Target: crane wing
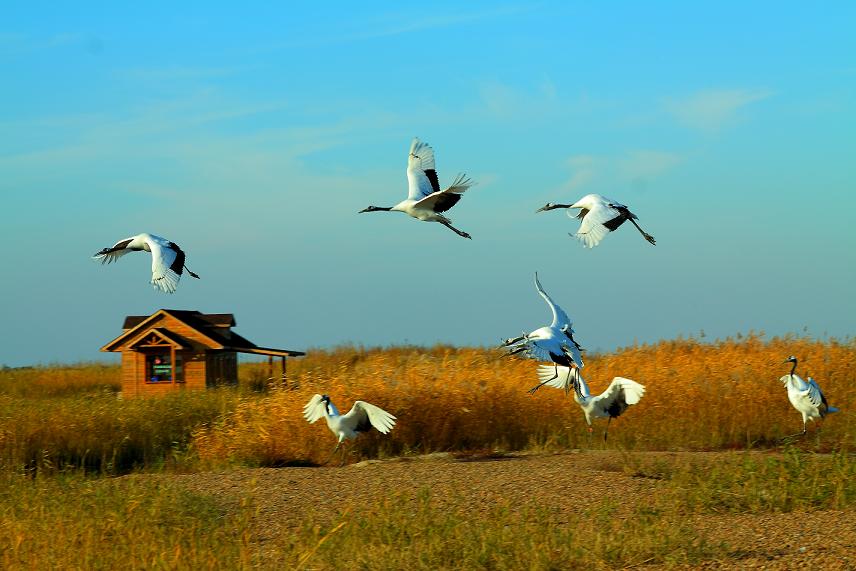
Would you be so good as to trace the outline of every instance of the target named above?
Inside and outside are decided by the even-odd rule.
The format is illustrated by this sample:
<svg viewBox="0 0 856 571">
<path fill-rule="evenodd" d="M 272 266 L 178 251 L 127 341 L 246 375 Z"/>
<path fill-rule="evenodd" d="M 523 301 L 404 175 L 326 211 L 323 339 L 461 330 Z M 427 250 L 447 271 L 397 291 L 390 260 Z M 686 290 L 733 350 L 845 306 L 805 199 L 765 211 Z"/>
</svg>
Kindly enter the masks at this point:
<svg viewBox="0 0 856 571">
<path fill-rule="evenodd" d="M 525 341 L 523 344 L 526 348 L 525 354 L 528 358 L 540 361 L 553 361 L 549 351 L 538 344 L 538 339 Z"/>
<path fill-rule="evenodd" d="M 553 316 L 551 327 L 561 327 L 565 325 L 569 327 L 572 325 L 570 318 L 550 297 L 544 290 L 541 285 L 536 271 L 535 276 L 535 281 L 536 289 L 551 309 Z"/>
<path fill-rule="evenodd" d="M 304 417 L 310 424 L 315 422 L 324 416 L 325 404 L 320 394 L 315 394 L 303 408 L 303 413 Z"/>
<path fill-rule="evenodd" d="M 809 384 L 798 375 L 796 374 L 788 374 L 781 377 L 780 380 L 783 384 L 787 384 L 791 380 L 793 388 L 799 392 L 806 392 L 810 389 Z"/>
<path fill-rule="evenodd" d="M 610 231 L 615 230 L 618 226 L 613 223 L 611 228 L 609 223 L 614 220 L 623 218 L 621 213 L 607 203 L 602 203 L 598 202 L 591 207 L 582 217 L 582 221 L 579 229 L 574 236 L 578 239 L 587 247 L 591 248 L 599 244 L 602 240 Z"/>
<path fill-rule="evenodd" d="M 592 398 L 592 402 L 601 408 L 612 417 L 616 417 L 623 413 L 626 408 L 631 405 L 637 404 L 645 392 L 645 387 L 639 383 L 630 379 L 619 377 L 615 377 L 605 391 L 599 395 Z"/>
<path fill-rule="evenodd" d="M 474 184 L 467 177 L 461 173 L 455 180 L 450 187 L 442 191 L 434 192 L 419 200 L 415 206 L 418 208 L 426 208 L 439 213 L 447 211 L 455 205 L 461 198 L 463 193 Z"/>
<path fill-rule="evenodd" d="M 812 377 L 808 378 L 807 388 L 804 393 L 812 405 L 816 407 L 821 407 L 821 405 L 828 406 L 825 398 L 818 384 Z"/>
<path fill-rule="evenodd" d="M 371 426 L 384 434 L 388 433 L 394 426 L 396 417 L 384 410 L 376 406 L 366 402 L 357 400 L 354 404 L 349 412 L 341 417 L 341 423 L 345 426 L 356 432 L 360 432 L 367 431 Z"/>
<path fill-rule="evenodd" d="M 184 256 L 183 252 L 172 249 L 168 241 L 165 245 L 161 240 L 155 239 L 147 239 L 147 243 L 151 251 L 152 257 L 152 278 L 151 282 L 155 288 L 168 293 L 174 293 L 179 283 L 181 266 L 183 266 Z M 179 269 L 178 273 L 175 270 L 177 265 Z M 179 260 L 179 252 L 181 255 Z"/>
<path fill-rule="evenodd" d="M 104 264 L 108 264 L 116 261 L 121 257 L 132 251 L 125 248 L 134 238 L 132 237 L 121 240 L 112 246 L 113 247 L 103 249 L 92 257 L 94 259 L 99 260 Z"/>
<path fill-rule="evenodd" d="M 409 154 L 407 171 L 408 183 L 408 199 L 417 201 L 441 190 L 435 168 L 435 161 L 433 149 L 427 144 L 422 142 L 417 138 L 413 138 Z"/>
<path fill-rule="evenodd" d="M 560 366 L 554 367 L 554 366 L 542 364 L 538 368 L 537 372 L 539 383 L 543 383 L 547 386 L 558 389 L 563 389 L 567 395 L 573 388 L 575 383 L 579 383 L 581 379 L 578 368 Z M 583 382 L 580 386 L 583 396 L 589 396 L 588 390 L 586 385 Z M 558 377 L 553 378 L 558 373 Z"/>
<path fill-rule="evenodd" d="M 567 340 L 562 342 L 562 346 L 566 352 L 577 365 L 581 369 L 584 365 L 580 348 L 572 336 L 573 330 L 569 328 L 569 332 L 565 334 Z"/>
</svg>

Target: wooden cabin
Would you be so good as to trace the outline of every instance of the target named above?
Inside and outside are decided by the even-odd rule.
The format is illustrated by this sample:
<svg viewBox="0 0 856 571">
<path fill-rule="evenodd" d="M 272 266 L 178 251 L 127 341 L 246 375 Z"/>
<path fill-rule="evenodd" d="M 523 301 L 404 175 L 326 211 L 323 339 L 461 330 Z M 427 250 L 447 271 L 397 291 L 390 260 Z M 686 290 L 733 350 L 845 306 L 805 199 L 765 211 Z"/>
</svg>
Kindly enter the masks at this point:
<svg viewBox="0 0 856 571">
<path fill-rule="evenodd" d="M 186 389 L 202 389 L 214 386 L 236 384 L 238 377 L 237 353 L 242 353 L 268 356 L 269 367 L 272 373 L 274 357 L 281 358 L 282 379 L 285 379 L 287 357 L 301 356 L 306 353 L 298 351 L 260 347 L 231 330 L 236 324 L 233 314 L 203 314 L 197 311 L 161 309 L 149 316 L 127 316 L 124 321 L 122 334 L 102 347 L 101 352 L 122 352 L 122 393 L 124 397 L 165 394 L 170 391 Z"/>
</svg>

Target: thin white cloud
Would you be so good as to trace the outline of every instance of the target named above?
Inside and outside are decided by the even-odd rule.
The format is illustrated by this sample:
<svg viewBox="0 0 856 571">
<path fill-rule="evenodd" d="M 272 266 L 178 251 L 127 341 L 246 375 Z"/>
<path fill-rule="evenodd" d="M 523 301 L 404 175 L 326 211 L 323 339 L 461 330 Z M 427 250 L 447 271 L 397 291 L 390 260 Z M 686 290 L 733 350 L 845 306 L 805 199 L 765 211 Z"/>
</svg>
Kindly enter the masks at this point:
<svg viewBox="0 0 856 571">
<path fill-rule="evenodd" d="M 495 81 L 483 82 L 479 87 L 479 95 L 483 109 L 494 118 L 507 119 L 520 119 L 524 117 L 537 117 L 552 113 L 558 110 L 566 110 L 566 107 L 560 105 L 558 92 L 556 86 L 548 78 L 537 84 L 530 85 L 526 88 L 514 87 L 506 83 Z M 471 116 L 473 114 L 468 110 L 467 114 Z"/>
<path fill-rule="evenodd" d="M 678 122 L 687 127 L 704 131 L 717 131 L 733 122 L 740 110 L 750 104 L 766 99 L 772 95 L 772 91 L 764 90 L 736 89 L 712 89 L 698 92 L 689 97 L 679 100 L 670 100 L 665 103 L 666 110 L 674 116 Z"/>
<path fill-rule="evenodd" d="M 496 82 L 491 82 L 481 86 L 479 91 L 481 99 L 488 111 L 492 114 L 505 117 L 515 114 L 520 108 L 520 97 L 516 90 L 504 84 Z"/>
<path fill-rule="evenodd" d="M 118 77 L 132 81 L 153 82 L 210 79 L 231 76 L 251 68 L 251 66 L 237 67 L 199 67 L 177 66 L 170 66 L 166 67 L 124 69 L 116 73 Z"/>
<path fill-rule="evenodd" d="M 0 169 L 26 184 L 44 184 L 55 180 L 57 172 L 68 174 L 87 170 L 94 164 L 122 165 L 121 169 L 110 171 L 104 178 L 111 184 L 146 194 L 170 193 L 175 188 L 182 188 L 183 194 L 198 192 L 210 194 L 244 188 L 246 184 L 270 188 L 298 175 L 306 179 L 318 176 L 301 163 L 304 157 L 348 143 L 351 135 L 389 124 L 390 119 L 384 115 L 372 114 L 355 118 L 333 119 L 322 125 L 260 128 L 250 133 L 224 133 L 204 127 L 221 122 L 279 110 L 287 105 L 281 102 L 238 103 L 202 93 L 186 98 L 162 101 L 118 114 L 54 117 L 34 122 L 22 121 L 4 125 L 15 130 L 50 130 L 58 134 L 50 146 L 34 146 L 0 154 Z M 153 163 L 173 170 L 169 185 L 150 184 L 147 170 L 134 170 Z M 193 181 L 204 180 L 202 187 Z M 344 188 L 340 183 L 331 188 Z"/>
<path fill-rule="evenodd" d="M 256 51 L 265 51 L 301 47 L 314 47 L 389 37 L 415 32 L 472 23 L 481 20 L 512 15 L 531 10 L 535 7 L 531 4 L 501 6 L 484 10 L 466 12 L 460 11 L 444 13 L 426 13 L 426 8 L 422 6 L 415 12 L 384 14 L 378 17 L 351 23 L 348 30 L 341 30 L 334 35 L 324 34 L 314 34 L 310 37 L 300 38 L 287 42 L 261 46 Z"/>
<path fill-rule="evenodd" d="M 8 33 L 0 33 L 0 53 L 19 55 L 45 50 L 79 46 L 91 54 L 97 54 L 103 51 L 103 42 L 96 36 L 89 34 L 73 32 L 65 32 L 46 37 L 33 37 L 22 34 Z"/>
<path fill-rule="evenodd" d="M 429 15 L 421 14 L 416 19 L 411 15 L 395 18 L 399 21 L 379 25 L 375 28 L 353 36 L 353 39 L 365 39 L 391 36 L 429 29 L 448 27 L 500 16 L 512 15 L 528 9 L 528 6 L 522 5 L 518 6 L 502 6 L 492 9 L 473 12 Z"/>
<path fill-rule="evenodd" d="M 652 179 L 672 169 L 682 161 L 681 157 L 674 153 L 651 150 L 637 150 L 629 153 L 617 160 L 617 172 L 623 179 L 635 181 Z"/>
<path fill-rule="evenodd" d="M 568 192 L 580 192 L 585 190 L 596 192 L 596 187 L 626 187 L 628 182 L 636 183 L 649 181 L 664 174 L 682 162 L 682 156 L 671 152 L 652 150 L 632 150 L 616 156 L 599 156 L 588 154 L 580 154 L 569 157 L 565 162 L 571 171 L 571 177 L 559 189 Z"/>
<path fill-rule="evenodd" d="M 562 185 L 561 190 L 574 191 L 584 187 L 593 180 L 597 172 L 597 167 L 600 159 L 592 155 L 576 155 L 568 158 L 565 163 L 572 169 L 572 176 L 566 183 Z"/>
</svg>

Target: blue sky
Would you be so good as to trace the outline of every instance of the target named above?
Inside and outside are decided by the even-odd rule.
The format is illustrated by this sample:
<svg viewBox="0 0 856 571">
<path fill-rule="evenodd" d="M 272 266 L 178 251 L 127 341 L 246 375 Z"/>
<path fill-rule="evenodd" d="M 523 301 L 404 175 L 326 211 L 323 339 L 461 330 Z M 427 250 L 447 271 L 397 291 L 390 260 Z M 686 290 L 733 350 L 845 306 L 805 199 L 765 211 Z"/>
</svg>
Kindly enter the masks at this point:
<svg viewBox="0 0 856 571">
<path fill-rule="evenodd" d="M 709 339 L 751 330 L 841 337 L 854 334 L 856 266 L 856 42 L 852 33 L 856 4 L 840 3 L 508 3 L 362 4 L 329 2 L 318 8 L 282 3 L 57 3 L 12 2 L 0 23 L 0 194 L 3 206 L 0 296 L 5 323 L 0 364 L 15 365 L 100 359 L 99 347 L 119 333 L 123 317 L 167 308 L 236 313 L 239 332 L 261 345 L 301 349 L 352 342 L 368 345 L 453 343 L 487 345 L 550 321 L 531 281 L 536 269 L 546 290 L 572 315 L 581 344 L 593 350 L 705 332 Z M 450 213 L 455 225 L 473 235 L 471 243 L 442 227 L 395 213 L 355 214 L 367 205 L 391 206 L 406 196 L 406 154 L 413 135 L 434 146 L 441 185 L 463 170 L 479 182 Z M 593 191 L 627 203 L 658 242 L 655 248 L 625 227 L 589 251 L 567 236 L 577 226 L 560 211 L 534 214 L 546 201 L 569 202 Z M 151 289 L 148 256 L 138 253 L 106 268 L 88 259 L 91 253 L 144 230 L 180 243 L 200 281 L 185 279 L 172 297 Z"/>
</svg>

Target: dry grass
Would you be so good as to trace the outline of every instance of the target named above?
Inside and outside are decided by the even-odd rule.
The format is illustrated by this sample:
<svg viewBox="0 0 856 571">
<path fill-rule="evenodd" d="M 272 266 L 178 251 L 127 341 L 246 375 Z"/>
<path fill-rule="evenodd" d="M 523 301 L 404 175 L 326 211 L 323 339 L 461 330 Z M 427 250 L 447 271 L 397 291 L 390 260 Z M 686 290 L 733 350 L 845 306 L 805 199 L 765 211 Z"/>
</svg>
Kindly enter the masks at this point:
<svg viewBox="0 0 856 571">
<path fill-rule="evenodd" d="M 352 447 L 356 458 L 456 450 L 492 450 L 547 449 L 603 446 L 598 438 L 589 444 L 582 414 L 570 397 L 545 387 L 532 397 L 525 391 L 535 383 L 535 361 L 500 359 L 497 351 L 438 347 L 428 350 L 397 349 L 377 350 L 342 349 L 328 354 L 319 353 L 292 370 L 291 379 L 298 389 L 273 391 L 263 396 L 243 396 L 233 413 L 195 432 L 194 445 L 201 459 L 215 463 L 228 459 L 258 465 L 281 465 L 297 462 L 316 462 L 324 460 L 335 442 L 322 422 L 309 426 L 301 417 L 301 408 L 315 392 L 329 394 L 340 409 L 348 409 L 354 400 L 363 399 L 391 411 L 400 421 L 386 438 L 374 433 L 360 438 Z M 856 396 L 856 343 L 779 337 L 765 343 L 757 335 L 708 344 L 693 340 L 678 340 L 624 349 L 611 354 L 590 356 L 584 372 L 594 392 L 604 389 L 614 375 L 634 378 L 648 387 L 645 398 L 612 425 L 609 446 L 641 450 L 754 448 L 780 445 L 783 437 L 801 430 L 801 418 L 789 403 L 779 377 L 789 370 L 782 362 L 791 353 L 801 357 L 800 373 L 817 377 L 830 402 L 844 410 L 825 421 L 823 431 L 798 442 L 819 451 L 854 447 L 854 416 L 848 411 Z"/>
<path fill-rule="evenodd" d="M 0 396 L 0 469 L 30 473 L 72 470 L 109 474 L 125 473 L 135 469 L 152 469 L 167 466 L 186 467 L 193 463 L 188 454 L 192 431 L 205 423 L 221 417 L 234 405 L 236 394 L 226 391 L 207 391 L 203 394 L 177 394 L 157 399 L 118 400 L 113 393 L 87 394 L 49 398 L 27 398 Z"/>
<path fill-rule="evenodd" d="M 536 362 L 503 358 L 494 350 L 440 346 L 432 348 L 401 347 L 385 349 L 344 348 L 312 352 L 305 358 L 290 361 L 289 385 L 260 393 L 242 389 L 198 392 L 155 399 L 118 400 L 115 393 L 118 368 L 105 366 L 45 367 L 0 371 L 0 466 L 51 471 L 82 467 L 95 472 L 116 473 L 168 465 L 186 469 L 235 463 L 270 466 L 322 462 L 335 444 L 323 421 L 310 426 L 302 419 L 302 407 L 315 392 L 330 394 L 340 409 L 347 410 L 356 399 L 366 400 L 393 412 L 400 420 L 390 435 L 367 434 L 351 445 L 352 459 L 440 451 L 506 451 L 526 449 L 556 449 L 603 446 L 599 436 L 589 443 L 582 414 L 571 398 L 547 387 L 530 396 L 525 391 L 535 383 Z M 826 420 L 822 433 L 795 441 L 799 446 L 819 451 L 853 448 L 855 435 L 852 410 L 856 389 L 856 341 L 824 341 L 783 337 L 767 341 L 750 336 L 706 344 L 693 339 L 661 342 L 588 357 L 585 374 L 594 392 L 604 389 L 613 376 L 625 376 L 642 382 L 649 390 L 641 402 L 612 424 L 608 446 L 632 450 L 700 450 L 778 447 L 783 436 L 799 431 L 802 423 L 777 379 L 789 369 L 782 362 L 790 353 L 801 357 L 801 374 L 817 377 L 830 402 L 843 410 Z M 265 374 L 265 364 L 243 364 L 240 372 L 245 387 Z"/>
<path fill-rule="evenodd" d="M 12 368 L 0 368 L 0 395 L 27 398 L 47 398 L 88 393 L 118 393 L 121 389 L 119 366 L 95 363 L 82 363 L 74 365 L 59 365 Z"/>
</svg>

